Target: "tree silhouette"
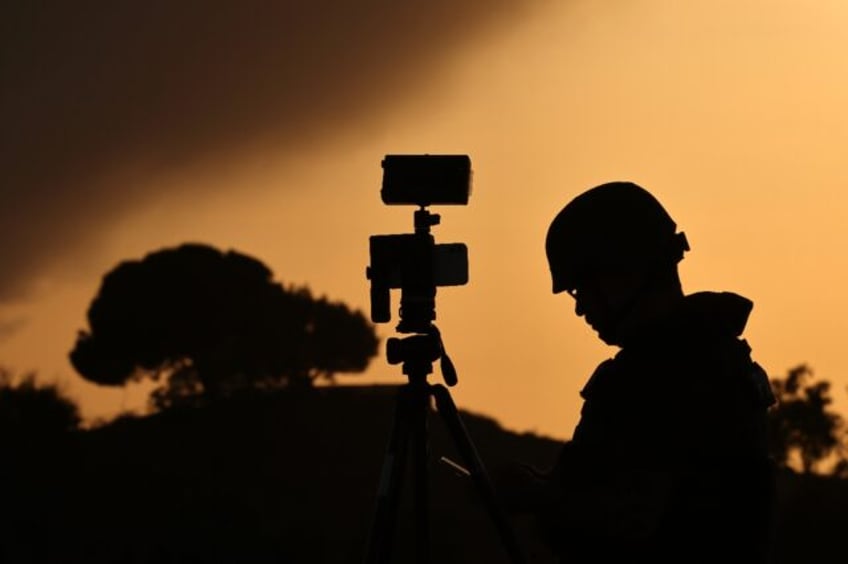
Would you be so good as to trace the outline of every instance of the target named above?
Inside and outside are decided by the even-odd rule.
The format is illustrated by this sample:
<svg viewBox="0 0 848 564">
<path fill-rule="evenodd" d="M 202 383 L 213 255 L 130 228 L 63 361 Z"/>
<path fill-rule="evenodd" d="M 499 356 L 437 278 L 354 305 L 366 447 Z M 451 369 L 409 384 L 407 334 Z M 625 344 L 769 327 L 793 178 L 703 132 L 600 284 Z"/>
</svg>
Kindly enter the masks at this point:
<svg viewBox="0 0 848 564">
<path fill-rule="evenodd" d="M 362 372 L 376 353 L 378 342 L 374 328 L 360 312 L 322 298 L 314 298 L 306 287 L 286 287 L 273 281 L 270 269 L 255 258 L 233 251 L 223 252 L 203 244 L 187 244 L 150 253 L 142 259 L 122 262 L 104 276 L 103 282 L 88 311 L 89 331 L 81 331 L 70 357 L 73 366 L 86 379 L 103 385 L 123 385 L 129 381 L 147 378 L 165 381 L 150 397 L 158 408 L 225 396 L 239 390 L 311 385 L 318 378 L 331 378 L 338 372 Z"/>
<path fill-rule="evenodd" d="M 0 434 L 22 438 L 37 436 L 42 437 L 54 436 L 77 429 L 81 420 L 77 405 L 63 394 L 56 385 L 36 383 L 36 373 L 28 373 L 16 378 L 8 369 L 0 368 Z"/>
<path fill-rule="evenodd" d="M 820 463 L 832 457 L 835 462 L 833 474 L 843 475 L 848 469 L 846 459 L 845 425 L 843 419 L 828 408 L 832 401 L 829 381 L 813 381 L 812 369 L 803 364 L 789 370 L 785 379 L 774 378 L 770 381 L 778 403 L 769 414 L 770 450 L 773 457 L 780 465 L 787 465 L 794 452 L 799 457 L 802 471 L 806 473 L 812 473 Z"/>
</svg>

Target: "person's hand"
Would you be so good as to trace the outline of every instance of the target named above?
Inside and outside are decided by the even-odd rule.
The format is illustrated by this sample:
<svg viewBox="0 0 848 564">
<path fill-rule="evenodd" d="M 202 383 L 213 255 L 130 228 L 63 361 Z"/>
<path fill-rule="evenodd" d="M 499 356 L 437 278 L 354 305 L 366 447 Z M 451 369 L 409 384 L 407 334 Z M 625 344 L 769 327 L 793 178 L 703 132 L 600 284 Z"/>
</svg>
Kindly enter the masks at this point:
<svg viewBox="0 0 848 564">
<path fill-rule="evenodd" d="M 492 480 L 495 493 L 508 511 L 515 513 L 532 513 L 537 511 L 547 503 L 549 503 L 552 495 L 553 482 L 549 477 L 530 465 L 518 462 L 513 462 L 497 468 L 492 472 Z"/>
</svg>

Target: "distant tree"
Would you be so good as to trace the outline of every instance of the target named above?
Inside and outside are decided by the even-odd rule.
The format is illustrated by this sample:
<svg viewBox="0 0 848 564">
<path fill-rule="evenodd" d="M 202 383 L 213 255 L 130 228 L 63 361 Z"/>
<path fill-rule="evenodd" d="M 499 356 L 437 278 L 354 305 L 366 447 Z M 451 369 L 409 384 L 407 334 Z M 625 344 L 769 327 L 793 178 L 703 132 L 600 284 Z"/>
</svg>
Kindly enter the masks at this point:
<svg viewBox="0 0 848 564">
<path fill-rule="evenodd" d="M 229 395 L 236 390 L 307 386 L 320 378 L 332 379 L 337 372 L 362 372 L 377 351 L 378 341 L 374 328 L 360 311 L 353 311 L 343 304 L 313 297 L 307 287 L 286 287 L 272 280 L 272 272 L 259 260 L 234 251 L 223 252 L 203 244 L 186 244 L 150 253 L 142 259 L 122 262 L 104 276 L 103 282 L 88 311 L 89 331 L 81 331 L 70 356 L 73 366 L 86 380 L 105 385 L 123 385 L 129 381 L 147 378 L 165 381 L 151 396 L 152 403 L 159 408 Z"/>
<path fill-rule="evenodd" d="M 779 464 L 787 465 L 794 454 L 799 458 L 802 471 L 806 473 L 812 472 L 825 460 L 834 460 L 833 474 L 844 475 L 848 469 L 846 458 L 846 434 L 844 420 L 828 408 L 832 402 L 829 381 L 813 381 L 813 371 L 806 365 L 800 365 L 789 370 L 785 379 L 775 378 L 770 380 L 778 404 L 771 409 L 769 418 L 770 448 L 772 455 Z"/>
<path fill-rule="evenodd" d="M 55 384 L 38 384 L 35 373 L 29 373 L 16 377 L 9 369 L 0 368 L 0 434 L 23 437 L 56 435 L 77 429 L 81 420 L 77 405 L 62 393 Z"/>
</svg>

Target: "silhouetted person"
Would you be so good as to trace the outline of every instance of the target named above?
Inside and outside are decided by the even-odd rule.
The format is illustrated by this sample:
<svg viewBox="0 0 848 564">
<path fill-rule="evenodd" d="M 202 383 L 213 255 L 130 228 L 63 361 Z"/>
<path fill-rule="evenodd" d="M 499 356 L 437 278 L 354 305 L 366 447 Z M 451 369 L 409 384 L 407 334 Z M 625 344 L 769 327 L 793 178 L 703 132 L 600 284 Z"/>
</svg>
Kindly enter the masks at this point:
<svg viewBox="0 0 848 564">
<path fill-rule="evenodd" d="M 579 423 L 551 471 L 542 473 L 526 467 L 503 473 L 498 488 L 513 511 L 535 513 L 545 539 L 564 562 L 656 562 L 767 562 L 774 479 L 766 443 L 766 410 L 774 402 L 765 373 L 751 358 L 749 346 L 741 336 L 753 303 L 737 294 L 705 292 L 684 295 L 676 266 L 689 246 L 669 215 L 652 195 L 633 183 L 613 182 L 590 189 L 570 202 L 554 219 L 547 234 L 546 249 L 555 293 L 568 293 L 575 301 L 575 309 L 606 343 L 620 347 L 619 353 L 599 365 L 580 393 L 584 400 Z"/>
</svg>

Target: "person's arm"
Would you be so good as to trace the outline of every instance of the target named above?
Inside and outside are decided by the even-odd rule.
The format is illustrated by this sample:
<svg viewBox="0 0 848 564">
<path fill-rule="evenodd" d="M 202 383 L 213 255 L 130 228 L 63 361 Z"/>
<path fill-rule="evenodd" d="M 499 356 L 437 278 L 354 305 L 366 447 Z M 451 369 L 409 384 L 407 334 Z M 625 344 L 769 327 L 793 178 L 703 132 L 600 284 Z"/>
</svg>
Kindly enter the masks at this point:
<svg viewBox="0 0 848 564">
<path fill-rule="evenodd" d="M 543 536 L 554 544 L 572 536 L 614 539 L 626 543 L 639 542 L 652 536 L 657 530 L 674 494 L 677 479 L 670 468 L 651 463 L 644 459 L 617 456 L 610 452 L 597 453 L 573 443 L 567 443 L 550 475 L 546 492 L 551 498 L 537 505 L 538 522 Z"/>
<path fill-rule="evenodd" d="M 519 514 L 524 513 L 537 514 L 557 499 L 558 481 L 553 472 L 546 472 L 528 464 L 515 462 L 498 469 L 493 475 L 494 489 L 508 511 Z"/>
</svg>

